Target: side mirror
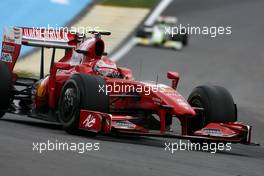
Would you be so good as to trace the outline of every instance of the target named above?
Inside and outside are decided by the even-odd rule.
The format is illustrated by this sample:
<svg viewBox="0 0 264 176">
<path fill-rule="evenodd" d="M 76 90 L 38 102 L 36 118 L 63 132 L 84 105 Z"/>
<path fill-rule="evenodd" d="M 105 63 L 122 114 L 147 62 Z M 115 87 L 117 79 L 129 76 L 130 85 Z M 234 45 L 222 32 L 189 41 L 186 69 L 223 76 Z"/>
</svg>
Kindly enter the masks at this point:
<svg viewBox="0 0 264 176">
<path fill-rule="evenodd" d="M 179 81 L 179 73 L 177 72 L 167 72 L 167 78 L 172 80 L 172 88 L 176 89 Z"/>
</svg>

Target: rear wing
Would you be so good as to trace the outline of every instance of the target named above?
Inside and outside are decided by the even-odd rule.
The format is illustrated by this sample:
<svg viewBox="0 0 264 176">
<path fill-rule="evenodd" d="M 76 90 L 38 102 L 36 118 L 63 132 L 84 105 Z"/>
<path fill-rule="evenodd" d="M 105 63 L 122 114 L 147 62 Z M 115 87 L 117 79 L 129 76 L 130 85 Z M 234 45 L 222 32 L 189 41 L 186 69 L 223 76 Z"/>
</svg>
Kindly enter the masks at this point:
<svg viewBox="0 0 264 176">
<path fill-rule="evenodd" d="M 18 28 L 21 30 L 22 36 L 22 44 L 24 45 L 40 47 L 47 47 L 67 49 L 68 48 L 72 48 L 76 47 L 76 34 L 71 33 L 64 30 L 52 30 L 40 29 L 28 28 L 22 27 L 24 28 Z"/>
<path fill-rule="evenodd" d="M 15 27 L 11 27 L 13 28 L 5 28 L 4 31 L 3 39 L 2 44 L 2 48 L 0 60 L 4 62 L 8 65 L 10 70 L 12 71 L 19 55 L 21 49 L 21 45 L 24 45 L 36 47 L 41 47 L 42 49 L 47 48 L 52 48 L 69 49 L 76 48 L 79 39 L 77 34 L 75 34 L 65 30 L 49 30 L 42 28 Z"/>
</svg>

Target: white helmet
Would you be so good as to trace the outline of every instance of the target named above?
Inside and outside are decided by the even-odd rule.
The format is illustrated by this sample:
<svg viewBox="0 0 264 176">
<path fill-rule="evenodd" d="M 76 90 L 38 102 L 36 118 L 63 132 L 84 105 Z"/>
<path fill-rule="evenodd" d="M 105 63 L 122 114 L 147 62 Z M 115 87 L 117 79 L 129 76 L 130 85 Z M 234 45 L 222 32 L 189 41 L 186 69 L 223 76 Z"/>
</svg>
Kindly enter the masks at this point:
<svg viewBox="0 0 264 176">
<path fill-rule="evenodd" d="M 119 73 L 117 67 L 115 63 L 105 58 L 103 59 L 101 59 L 97 61 L 94 67 L 94 71 L 98 73 L 103 76 L 110 77 L 118 77 L 119 75 Z"/>
</svg>

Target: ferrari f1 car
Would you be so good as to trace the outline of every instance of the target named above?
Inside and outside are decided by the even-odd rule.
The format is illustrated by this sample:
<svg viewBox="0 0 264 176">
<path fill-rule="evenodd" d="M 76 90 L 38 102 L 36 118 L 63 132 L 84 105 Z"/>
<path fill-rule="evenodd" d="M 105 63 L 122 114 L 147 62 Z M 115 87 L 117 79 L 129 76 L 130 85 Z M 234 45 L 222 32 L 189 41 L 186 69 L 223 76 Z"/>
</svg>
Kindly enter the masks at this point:
<svg viewBox="0 0 264 176">
<path fill-rule="evenodd" d="M 116 66 L 116 64 L 107 59 L 102 57 L 106 55 L 104 42 L 101 38 L 102 35 L 110 35 L 110 32 L 98 31 L 90 31 L 89 37 L 61 30 L 57 31 L 20 27 L 15 27 L 10 29 L 5 33 L 2 48 L 0 67 L 0 112 L 1 118 L 6 112 L 25 115 L 35 118 L 51 121 L 59 122 L 67 132 L 74 134 L 84 130 L 90 135 L 95 135 L 99 133 L 108 134 L 118 134 L 152 136 L 208 141 L 219 141 L 250 144 L 251 127 L 237 121 L 237 109 L 230 94 L 225 88 L 217 86 L 200 86 L 195 88 L 186 101 L 176 89 L 179 81 L 179 73 L 169 71 L 166 77 L 172 81 L 171 86 L 149 81 L 138 81 L 134 79 L 130 69 Z M 22 45 L 40 47 L 42 52 L 39 79 L 19 77 L 13 70 L 19 55 Z M 46 48 L 53 49 L 49 74 L 44 75 L 44 52 Z M 178 118 L 181 124 L 181 133 L 177 134 L 171 131 L 172 118 Z M 55 53 L 57 48 L 65 49 L 65 56 L 55 63 Z"/>
<path fill-rule="evenodd" d="M 171 27 L 175 27 L 176 24 L 177 26 L 177 21 L 178 21 L 176 17 L 164 17 L 160 16 L 157 20 L 155 24 L 151 26 L 147 26 L 145 25 L 139 28 L 136 34 L 136 36 L 135 40 L 138 45 L 149 46 L 155 46 L 160 47 L 169 48 L 177 50 L 181 50 L 184 46 L 187 46 L 188 42 L 188 35 L 186 32 L 182 31 L 174 35 L 170 35 L 169 33 L 166 33 L 167 29 L 166 28 L 170 29 Z"/>
</svg>

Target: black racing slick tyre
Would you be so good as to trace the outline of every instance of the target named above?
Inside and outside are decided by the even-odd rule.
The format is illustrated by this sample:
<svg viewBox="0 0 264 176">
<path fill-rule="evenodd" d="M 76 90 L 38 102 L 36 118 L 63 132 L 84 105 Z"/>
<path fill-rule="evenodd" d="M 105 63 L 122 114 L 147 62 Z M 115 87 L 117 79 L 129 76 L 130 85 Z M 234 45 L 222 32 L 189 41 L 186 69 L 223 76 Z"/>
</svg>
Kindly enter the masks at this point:
<svg viewBox="0 0 264 176">
<path fill-rule="evenodd" d="M 146 31 L 144 27 L 140 27 L 136 33 L 136 37 L 143 38 L 147 38 L 151 36 L 152 34 L 152 32 L 150 32 Z"/>
<path fill-rule="evenodd" d="M 183 33 L 182 44 L 185 46 L 189 45 L 188 44 L 189 37 L 187 33 L 185 33 L 184 35 Z"/>
<path fill-rule="evenodd" d="M 58 108 L 59 114 L 59 120 L 66 132 L 71 134 L 75 134 L 80 131 L 78 129 L 80 110 L 81 109 L 96 111 L 105 112 L 107 113 L 109 108 L 109 100 L 108 96 L 104 93 L 99 92 L 99 87 L 105 87 L 105 82 L 103 78 L 98 76 L 81 74 L 74 74 L 64 85 L 62 89 L 60 98 L 59 99 L 59 104 Z M 90 136 L 97 135 L 94 133 L 90 133 Z"/>
<path fill-rule="evenodd" d="M 189 37 L 187 33 L 182 32 L 180 35 L 180 33 L 175 35 L 172 37 L 171 38 L 172 41 L 177 41 L 182 43 L 184 45 L 182 46 L 187 46 L 188 44 Z"/>
<path fill-rule="evenodd" d="M 4 62 L 0 61 L 0 118 L 3 117 L 7 110 L 9 106 L 11 101 L 12 91 L 12 75 L 8 67 Z"/>
<path fill-rule="evenodd" d="M 193 107 L 197 107 L 203 109 L 197 111 L 197 116 L 189 120 L 188 127 L 188 132 L 191 134 L 197 130 L 201 129 L 202 128 L 209 123 L 213 122 L 220 123 L 234 122 L 237 121 L 237 111 L 236 106 L 231 95 L 225 88 L 218 86 L 208 85 L 204 85 L 206 86 L 199 86 L 194 89 L 193 90 L 188 99 L 189 104 Z"/>
</svg>

